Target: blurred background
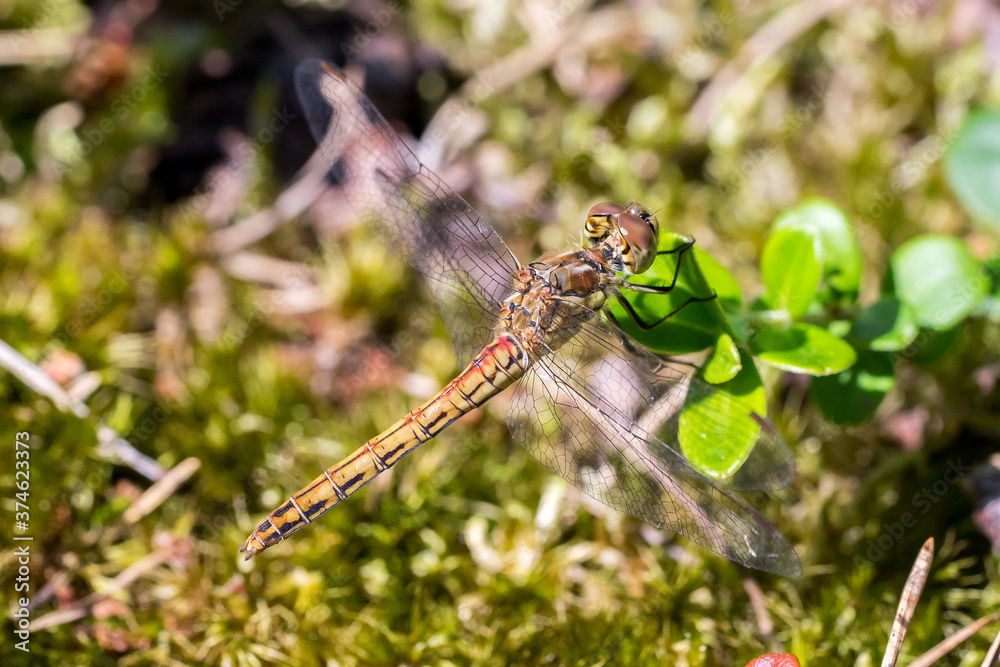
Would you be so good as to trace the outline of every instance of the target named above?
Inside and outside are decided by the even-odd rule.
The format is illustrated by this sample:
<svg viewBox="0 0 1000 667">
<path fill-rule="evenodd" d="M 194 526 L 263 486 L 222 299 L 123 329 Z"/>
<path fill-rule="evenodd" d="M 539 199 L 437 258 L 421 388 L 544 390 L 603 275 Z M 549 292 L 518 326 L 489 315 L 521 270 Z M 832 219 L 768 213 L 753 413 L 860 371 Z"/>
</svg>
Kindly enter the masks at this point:
<svg viewBox="0 0 1000 667">
<path fill-rule="evenodd" d="M 808 376 L 763 368 L 773 419 L 795 451 L 799 472 L 790 490 L 751 499 L 800 552 L 805 574 L 795 581 L 748 570 L 587 499 L 511 442 L 501 398 L 459 422 L 305 531 L 246 563 L 235 552 L 248 533 L 291 492 L 416 406 L 451 378 L 457 363 L 433 300 L 417 274 L 377 243 L 338 194 L 299 174 L 315 146 L 294 93 L 292 71 L 307 56 L 344 65 L 400 134 L 417 141 L 428 164 L 491 221 L 521 260 L 573 244 L 592 203 L 633 198 L 656 210 L 663 227 L 689 236 L 733 273 L 748 299 L 763 292 L 758 266 L 768 230 L 776 218 L 808 197 L 823 196 L 841 207 L 859 241 L 864 265 L 860 302 L 878 299 L 893 249 L 921 233 L 953 236 L 984 262 L 998 253 L 996 228 L 980 223 L 957 201 L 942 162 L 970 111 L 1000 103 L 1000 10 L 988 0 L 749 0 L 438 2 L 214 0 L 210 2 L 0 0 L 0 341 L 0 447 L 5 527 L 13 521 L 15 433 L 30 433 L 31 654 L 13 648 L 16 553 L 7 527 L 0 556 L 4 664 L 406 665 L 607 664 L 741 665 L 767 650 L 791 650 L 806 664 L 871 665 L 880 659 L 907 569 L 926 537 L 936 537 L 937 558 L 908 636 L 901 665 L 1000 604 L 994 477 L 989 462 L 1000 441 L 1000 336 L 995 318 L 982 317 L 957 330 L 944 353 L 923 364 L 899 358 L 893 387 L 872 418 L 853 426 L 831 424 L 810 400 Z M 984 630 L 940 664 L 979 665 L 993 636 Z"/>
</svg>

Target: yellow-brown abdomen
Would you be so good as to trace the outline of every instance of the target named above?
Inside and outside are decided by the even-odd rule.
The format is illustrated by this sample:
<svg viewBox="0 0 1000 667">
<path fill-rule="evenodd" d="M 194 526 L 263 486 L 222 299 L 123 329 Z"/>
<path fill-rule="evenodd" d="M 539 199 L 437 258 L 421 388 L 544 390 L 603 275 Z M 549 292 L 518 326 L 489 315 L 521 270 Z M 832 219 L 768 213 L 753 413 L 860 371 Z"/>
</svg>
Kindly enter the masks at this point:
<svg viewBox="0 0 1000 667">
<path fill-rule="evenodd" d="M 524 374 L 528 364 L 527 356 L 520 343 L 511 335 L 501 335 L 485 347 L 460 374 L 434 397 L 361 447 L 341 462 L 328 469 L 269 515 L 246 540 L 240 549 L 248 559 L 300 529 L 354 493 L 417 447 L 433 437 L 464 414 L 477 407 L 507 387 Z"/>
</svg>

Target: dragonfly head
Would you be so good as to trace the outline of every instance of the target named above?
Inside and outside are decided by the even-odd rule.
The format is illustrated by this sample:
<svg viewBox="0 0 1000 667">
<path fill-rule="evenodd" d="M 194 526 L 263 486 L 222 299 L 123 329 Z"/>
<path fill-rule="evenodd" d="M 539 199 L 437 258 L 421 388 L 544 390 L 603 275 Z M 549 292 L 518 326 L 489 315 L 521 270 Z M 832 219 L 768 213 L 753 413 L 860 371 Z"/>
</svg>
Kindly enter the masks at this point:
<svg viewBox="0 0 1000 667">
<path fill-rule="evenodd" d="M 616 248 L 627 272 L 633 274 L 643 273 L 651 267 L 656 255 L 659 230 L 658 219 L 644 207 L 633 201 L 624 206 L 613 202 L 604 202 L 594 206 L 588 214 L 584 234 L 585 240 L 595 247 L 601 244 L 606 244 Z"/>
</svg>

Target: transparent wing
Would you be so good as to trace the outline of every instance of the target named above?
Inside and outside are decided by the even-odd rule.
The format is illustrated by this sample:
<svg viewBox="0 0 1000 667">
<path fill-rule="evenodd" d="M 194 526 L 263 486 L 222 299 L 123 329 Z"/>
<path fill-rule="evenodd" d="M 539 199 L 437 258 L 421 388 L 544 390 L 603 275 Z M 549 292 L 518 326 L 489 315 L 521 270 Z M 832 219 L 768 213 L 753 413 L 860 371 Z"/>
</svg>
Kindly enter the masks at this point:
<svg viewBox="0 0 1000 667">
<path fill-rule="evenodd" d="M 702 404 L 707 406 L 695 415 L 697 430 L 707 442 L 730 437 L 753 445 L 748 458 L 728 478 L 712 480 L 716 486 L 741 491 L 773 491 L 786 487 L 794 477 L 795 465 L 794 456 L 782 435 L 766 418 L 756 413 L 754 407 L 693 376 L 697 369 L 693 364 L 660 358 L 616 328 L 604 325 L 599 312 L 574 318 L 563 318 L 569 324 L 564 331 L 553 338 L 552 344 L 558 351 L 548 351 L 565 375 L 571 378 L 590 376 L 596 398 L 629 416 L 623 428 L 651 436 L 649 447 L 683 457 L 678 444 L 681 408 L 685 405 Z"/>
<path fill-rule="evenodd" d="M 594 323 L 586 323 L 578 334 L 579 342 L 593 353 L 608 354 L 610 358 L 625 357 L 634 377 L 626 391 L 639 398 L 634 403 L 635 422 L 645 431 L 654 435 L 658 445 L 679 451 L 678 438 L 680 408 L 686 404 L 710 404 L 710 409 L 698 411 L 696 427 L 707 441 L 734 437 L 742 442 L 752 442 L 753 446 L 747 458 L 733 474 L 725 479 L 713 480 L 716 486 L 745 492 L 774 491 L 784 488 L 792 481 L 795 471 L 795 460 L 787 442 L 773 424 L 744 402 L 695 377 L 696 367 L 690 364 L 659 358 L 617 329 L 613 331 Z M 585 363 L 579 350 L 568 348 L 562 351 L 564 355 L 576 354 L 577 364 Z"/>
<path fill-rule="evenodd" d="M 575 335 L 554 351 L 538 355 L 528 373 L 515 388 L 508 414 L 508 424 L 516 440 L 546 466 L 598 500 L 657 526 L 683 535 L 710 550 L 748 566 L 793 577 L 802 571 L 797 555 L 775 528 L 746 502 L 724 490 L 725 482 L 712 481 L 694 469 L 680 452 L 676 439 L 681 406 L 689 394 L 714 393 L 713 401 L 722 398 L 715 389 L 691 377 L 689 368 L 662 362 L 597 323 L 581 323 Z M 789 481 L 794 463 L 786 443 L 767 421 L 760 417 L 757 445 L 747 462 L 728 484 L 747 488 L 775 488 Z M 734 398 L 730 410 L 743 408 Z"/>
<path fill-rule="evenodd" d="M 389 251 L 407 260 L 425 276 L 439 303 L 460 362 L 477 354 L 491 338 L 502 300 L 512 291 L 513 277 L 520 265 L 494 229 L 469 205 L 420 162 L 356 85 L 336 66 L 316 59 L 303 62 L 296 70 L 296 88 L 314 137 L 329 166 L 330 176 Z"/>
</svg>

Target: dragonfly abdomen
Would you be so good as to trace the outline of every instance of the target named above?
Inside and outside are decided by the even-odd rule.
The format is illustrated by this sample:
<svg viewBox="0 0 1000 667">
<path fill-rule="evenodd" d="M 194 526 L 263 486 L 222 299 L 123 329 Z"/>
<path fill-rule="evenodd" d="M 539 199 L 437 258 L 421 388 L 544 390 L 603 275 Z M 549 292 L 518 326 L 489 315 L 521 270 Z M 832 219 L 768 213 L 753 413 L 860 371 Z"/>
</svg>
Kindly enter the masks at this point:
<svg viewBox="0 0 1000 667">
<path fill-rule="evenodd" d="M 460 374 L 432 398 L 392 426 L 367 442 L 341 462 L 331 467 L 270 514 L 245 541 L 240 549 L 248 559 L 310 523 L 357 491 L 417 447 L 432 438 L 460 417 L 484 403 L 523 375 L 528 366 L 527 355 L 518 339 L 506 334 L 498 337 L 484 348 Z"/>
</svg>

